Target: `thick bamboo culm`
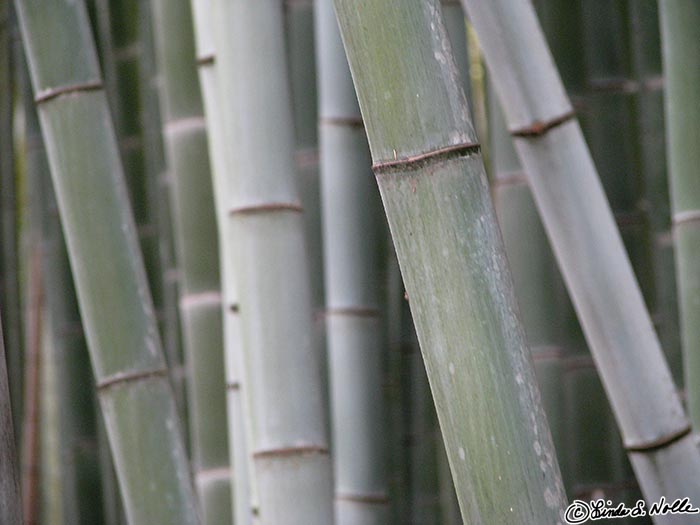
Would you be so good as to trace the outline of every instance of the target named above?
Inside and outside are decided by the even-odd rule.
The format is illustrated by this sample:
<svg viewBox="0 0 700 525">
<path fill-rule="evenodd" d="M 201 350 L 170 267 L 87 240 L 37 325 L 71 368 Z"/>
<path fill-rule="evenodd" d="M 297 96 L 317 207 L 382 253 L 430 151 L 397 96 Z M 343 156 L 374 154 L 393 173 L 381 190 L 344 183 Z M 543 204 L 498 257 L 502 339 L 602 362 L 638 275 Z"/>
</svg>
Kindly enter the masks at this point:
<svg viewBox="0 0 700 525">
<path fill-rule="evenodd" d="M 247 446 L 250 421 L 244 399 L 245 383 L 242 377 L 242 345 L 240 329 L 238 290 L 235 283 L 234 256 L 236 245 L 227 206 L 229 171 L 230 162 L 228 154 L 223 116 L 221 109 L 222 103 L 214 34 L 214 0 L 192 0 L 192 4 L 199 79 L 202 92 L 206 119 L 219 238 L 219 256 L 221 272 L 223 300 L 222 307 L 224 338 L 224 356 L 226 375 L 229 450 L 232 478 L 231 486 L 234 524 L 241 525 L 251 523 L 253 516 L 252 510 L 256 505 L 250 492 L 252 465 Z"/>
<path fill-rule="evenodd" d="M 566 498 L 520 321 L 502 244 L 471 119 L 448 40 L 439 5 L 434 1 L 411 0 L 397 4 L 376 0 L 365 2 L 359 10 L 351 0 L 336 0 L 335 6 L 368 137 L 378 183 L 394 240 L 446 447 L 463 519 L 468 523 L 557 523 Z"/>
<path fill-rule="evenodd" d="M 82 2 L 18 0 L 17 5 L 22 35 L 66 240 L 103 415 L 105 419 L 127 517 L 132 524 L 160 523 L 199 524 L 198 512 L 172 389 L 169 383 L 133 219 L 129 204 L 115 135 L 102 83 L 86 10 Z M 52 45 L 61 40 L 62 46 Z"/>
<path fill-rule="evenodd" d="M 698 264 L 700 257 L 700 181 L 697 170 L 700 165 L 700 101 L 697 96 L 700 85 L 700 3 L 693 0 L 661 0 L 659 4 L 661 17 L 664 73 L 667 85 L 666 98 L 668 161 L 673 219 L 673 231 L 677 272 L 681 335 L 688 411 L 695 430 L 700 426 L 700 279 L 698 275 Z"/>
<path fill-rule="evenodd" d="M 23 523 L 18 470 L 18 466 L 12 418 L 12 411 L 3 338 L 2 326 L 0 323 L 0 456 L 2 460 L 0 464 L 0 520 L 3 524 L 12 525 L 19 525 Z"/>
<path fill-rule="evenodd" d="M 657 500 L 660 496 L 700 498 L 700 457 L 693 443 L 688 423 L 623 246 L 622 241 L 579 127 L 551 57 L 531 4 L 494 0 L 488 3 L 464 0 L 464 5 L 478 35 L 496 89 L 499 94 L 518 153 L 529 178 L 534 197 L 575 306 L 619 425 L 625 446 L 644 494 L 648 500 Z"/>
<path fill-rule="evenodd" d="M 163 128 L 169 170 L 172 176 L 171 194 L 177 261 L 181 272 L 180 291 L 180 315 L 188 376 L 188 411 L 194 478 L 202 505 L 204 524 L 229 523 L 232 513 L 226 408 L 225 376 L 223 362 L 223 336 L 216 219 L 206 130 L 196 68 L 191 8 L 188 0 L 154 1 L 154 23 L 159 70 L 162 76 L 161 101 Z"/>
<path fill-rule="evenodd" d="M 325 422 L 320 356 L 312 336 L 313 316 L 308 258 L 293 155 L 294 141 L 288 71 L 283 32 L 283 7 L 281 2 L 236 2 L 218 2 L 215 11 L 217 60 L 225 123 L 231 163 L 226 205 L 238 247 L 234 267 L 240 294 L 240 310 L 247 402 L 252 422 L 248 449 L 253 459 L 259 524 L 293 523 L 319 525 L 332 523 L 332 476 Z"/>
<path fill-rule="evenodd" d="M 331 409 L 332 449 L 335 477 L 335 521 L 338 525 L 387 523 L 389 508 L 387 470 L 388 464 L 386 434 L 383 423 L 386 416 L 382 389 L 384 343 L 381 318 L 380 269 L 381 244 L 385 237 L 382 231 L 381 205 L 371 173 L 371 159 L 358 104 L 344 52 L 331 0 L 315 0 L 315 14 L 319 87 L 319 119 L 323 229 L 326 301 L 326 323 Z"/>
</svg>

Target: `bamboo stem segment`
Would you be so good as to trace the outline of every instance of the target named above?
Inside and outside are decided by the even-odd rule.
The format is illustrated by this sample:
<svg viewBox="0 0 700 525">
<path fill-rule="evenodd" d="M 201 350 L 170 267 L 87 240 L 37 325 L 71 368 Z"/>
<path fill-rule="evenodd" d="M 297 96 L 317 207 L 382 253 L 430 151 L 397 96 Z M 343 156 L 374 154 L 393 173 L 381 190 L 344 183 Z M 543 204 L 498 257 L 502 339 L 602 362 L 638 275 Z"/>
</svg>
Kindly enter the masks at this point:
<svg viewBox="0 0 700 525">
<path fill-rule="evenodd" d="M 700 257 L 700 181 L 697 170 L 700 163 L 700 101 L 697 94 L 700 87 L 700 4 L 692 0 L 663 0 L 659 2 L 662 25 L 663 61 L 667 88 L 665 101 L 667 121 L 668 166 L 672 198 L 673 228 L 678 279 L 678 295 L 681 318 L 681 333 L 688 409 L 693 426 L 697 429 L 700 424 L 700 278 L 697 270 Z"/>
<path fill-rule="evenodd" d="M 166 377 L 160 375 L 129 381 L 122 379 L 146 371 L 163 369 L 165 365 L 133 219 L 127 196 L 117 145 L 105 93 L 95 87 L 101 79 L 84 3 L 79 1 L 17 0 L 16 5 L 49 160 L 97 385 L 104 385 L 98 392 L 128 519 L 133 524 L 167 523 L 188 525 L 200 523 L 171 385 Z M 70 91 L 47 98 L 46 94 L 55 94 L 70 86 Z"/>
<path fill-rule="evenodd" d="M 325 425 L 320 356 L 312 336 L 313 315 L 308 256 L 293 157 L 294 142 L 287 62 L 284 45 L 282 2 L 252 2 L 236 0 L 217 2 L 215 35 L 220 84 L 231 164 L 227 202 L 234 237 L 238 245 L 234 267 L 236 283 L 239 288 L 246 402 L 250 406 L 251 426 L 249 448 L 253 460 L 259 510 L 258 521 L 263 525 L 283 523 L 317 525 L 332 523 L 332 476 Z"/>
<path fill-rule="evenodd" d="M 6 359 L 2 334 L 2 328 L 0 324 L 0 459 L 0 507 L 0 522 L 9 525 L 20 525 L 22 521 L 22 512 L 16 449 L 15 448 L 15 438 L 13 430 L 12 410 L 6 364 Z"/>
<path fill-rule="evenodd" d="M 380 261 L 383 224 L 379 199 L 371 175 L 371 160 L 364 129 L 353 124 L 361 117 L 331 0 L 316 0 L 315 15 L 319 76 L 319 120 L 326 303 L 326 321 L 331 409 L 331 420 L 336 498 L 335 509 L 337 525 L 387 523 L 389 508 L 387 471 L 388 461 L 384 422 L 386 416 L 382 390 L 383 349 L 382 320 L 378 315 L 380 302 Z"/>
<path fill-rule="evenodd" d="M 558 467 L 520 321 L 502 243 L 488 189 L 479 148 L 443 22 L 441 10 L 436 1 L 411 0 L 399 3 L 371 0 L 358 9 L 351 0 L 336 0 L 335 5 L 369 140 L 377 178 L 399 260 L 444 439 L 463 519 L 468 523 L 557 523 L 565 500 Z"/>
<path fill-rule="evenodd" d="M 191 10 L 188 0 L 156 0 L 153 5 L 157 57 L 162 78 L 162 103 L 163 129 L 168 163 L 173 179 L 171 195 L 178 265 L 181 270 L 180 298 L 180 315 L 187 366 L 190 374 L 188 378 L 188 408 L 195 480 L 202 505 L 204 524 L 225 524 L 230 522 L 232 512 L 230 478 L 224 473 L 230 473 L 227 431 L 225 378 L 223 362 L 223 336 L 216 219 L 206 131 L 195 61 L 195 54 Z M 213 468 L 219 472 L 218 476 L 207 475 Z"/>
<path fill-rule="evenodd" d="M 477 32 L 511 131 L 546 127 L 546 123 L 559 123 L 535 136 L 515 136 L 516 148 L 530 180 L 535 199 L 621 430 L 624 442 L 645 496 L 650 500 L 688 496 L 700 500 L 700 458 L 687 431 L 689 426 L 635 279 L 612 214 L 577 122 L 573 119 L 562 119 L 573 111 L 554 65 L 531 4 L 522 2 L 462 0 Z M 685 432 L 683 439 L 671 439 Z"/>
</svg>

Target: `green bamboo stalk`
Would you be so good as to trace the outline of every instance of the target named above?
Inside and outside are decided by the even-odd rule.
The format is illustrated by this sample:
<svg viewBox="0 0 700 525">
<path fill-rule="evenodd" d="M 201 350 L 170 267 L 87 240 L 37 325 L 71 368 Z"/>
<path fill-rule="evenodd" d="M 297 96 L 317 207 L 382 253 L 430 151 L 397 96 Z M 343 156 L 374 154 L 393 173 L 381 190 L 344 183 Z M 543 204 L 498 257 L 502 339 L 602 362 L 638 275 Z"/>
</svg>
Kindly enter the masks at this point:
<svg viewBox="0 0 700 525">
<path fill-rule="evenodd" d="M 21 502 L 14 433 L 13 428 L 12 408 L 6 364 L 6 359 L 2 334 L 2 326 L 0 323 L 0 522 L 9 525 L 18 525 L 22 524 Z"/>
<path fill-rule="evenodd" d="M 190 429 L 195 480 L 202 503 L 205 523 L 229 523 L 232 511 L 226 410 L 225 377 L 223 363 L 223 337 L 216 221 L 206 131 L 195 63 L 194 39 L 190 6 L 187 0 L 153 2 L 157 57 L 162 77 L 162 113 L 166 152 L 173 179 L 172 197 L 178 265 L 181 270 L 180 313 L 187 366 L 190 372 L 188 389 Z"/>
<path fill-rule="evenodd" d="M 142 102 L 141 113 L 144 145 L 143 149 L 147 183 L 147 190 L 150 208 L 156 210 L 155 222 L 158 233 L 163 313 L 161 328 L 165 353 L 175 391 L 179 411 L 184 421 L 188 421 L 187 414 L 181 328 L 178 307 L 179 272 L 176 264 L 170 199 L 172 181 L 167 171 L 162 131 L 162 122 L 160 110 L 160 98 L 151 6 L 151 0 L 139 0 L 138 6 L 139 20 L 139 37 L 141 49 L 139 64 L 139 89 Z"/>
<path fill-rule="evenodd" d="M 294 142 L 287 66 L 283 35 L 283 7 L 281 2 L 235 2 L 217 2 L 215 33 L 221 93 L 225 93 L 223 108 L 231 161 L 227 210 L 238 246 L 234 268 L 240 293 L 240 308 L 245 378 L 252 422 L 249 447 L 253 460 L 261 524 L 294 523 L 314 525 L 332 523 L 332 475 L 326 435 L 320 357 L 312 336 L 313 316 L 309 269 L 293 156 Z"/>
<path fill-rule="evenodd" d="M 133 524 L 149 523 L 196 524 L 199 520 L 173 395 L 168 379 L 129 203 L 107 101 L 103 90 L 85 6 L 82 2 L 17 0 L 22 35 L 61 216 L 100 400 L 128 519 Z"/>
<path fill-rule="evenodd" d="M 689 426 L 653 328 L 596 171 L 531 5 L 494 0 L 488 3 L 465 0 L 464 5 L 477 32 L 521 160 L 528 175 L 534 196 L 610 400 L 631 461 L 646 497 L 656 501 L 660 496 L 700 498 L 700 458 L 693 444 Z"/>
<path fill-rule="evenodd" d="M 226 141 L 226 131 L 221 110 L 222 105 L 214 33 L 213 0 L 192 0 L 192 7 L 195 30 L 195 39 L 200 86 L 202 91 L 208 133 L 209 153 L 212 163 L 213 184 L 219 236 L 220 262 L 222 277 L 224 333 L 224 356 L 226 373 L 229 451 L 233 477 L 232 490 L 234 523 L 241 525 L 250 523 L 253 516 L 251 509 L 256 507 L 251 494 L 252 465 L 247 446 L 250 421 L 243 398 L 245 394 L 245 383 L 242 377 L 242 347 L 238 310 L 239 300 L 233 267 L 236 242 L 232 235 L 231 221 L 227 213 L 229 166 L 228 149 Z"/>
<path fill-rule="evenodd" d="M 380 314 L 380 263 L 382 236 L 381 206 L 371 175 L 371 159 L 349 70 L 344 54 L 331 0 L 316 0 L 315 5 L 316 32 L 319 72 L 319 126 L 321 153 L 321 181 L 326 300 L 326 321 L 331 410 L 332 447 L 335 473 L 335 514 L 337 524 L 387 523 L 389 508 L 387 471 L 388 461 L 384 421 L 386 416 L 382 392 L 383 370 L 383 335 Z"/>
<path fill-rule="evenodd" d="M 673 230 L 677 271 L 681 334 L 688 412 L 695 428 L 700 424 L 700 363 L 698 347 L 700 340 L 700 280 L 697 275 L 697 262 L 700 258 L 700 231 L 697 220 L 700 216 L 700 184 L 697 180 L 697 170 L 700 154 L 697 147 L 700 142 L 700 110 L 696 92 L 700 87 L 700 4 L 691 0 L 659 1 L 661 20 L 663 51 L 663 62 L 667 86 L 666 98 L 668 162 L 673 218 Z"/>
<path fill-rule="evenodd" d="M 11 2 L 4 0 L 0 4 L 0 240 L 2 247 L 0 259 L 0 307 L 5 323 L 4 339 L 6 351 L 9 385 L 13 408 L 13 427 L 16 431 L 18 444 L 21 426 L 23 379 L 22 345 L 18 259 L 17 191 L 13 142 L 13 70 L 11 49 L 12 17 Z"/>
<path fill-rule="evenodd" d="M 365 2 L 360 10 L 350 0 L 337 0 L 335 5 L 368 136 L 376 174 L 399 259 L 446 447 L 463 519 L 468 523 L 556 523 L 564 506 L 564 493 L 550 436 L 525 343 L 524 333 L 516 312 L 515 297 L 464 92 L 459 81 L 439 7 L 435 1 L 413 0 L 397 4 L 380 0 Z"/>
</svg>

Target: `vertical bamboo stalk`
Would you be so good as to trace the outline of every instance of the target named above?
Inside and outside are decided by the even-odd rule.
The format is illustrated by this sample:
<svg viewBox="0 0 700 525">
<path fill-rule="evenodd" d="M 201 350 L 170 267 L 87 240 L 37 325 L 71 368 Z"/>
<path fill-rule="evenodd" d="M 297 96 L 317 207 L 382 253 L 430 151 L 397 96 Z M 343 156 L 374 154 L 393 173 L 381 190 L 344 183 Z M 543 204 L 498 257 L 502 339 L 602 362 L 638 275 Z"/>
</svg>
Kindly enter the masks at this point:
<svg viewBox="0 0 700 525">
<path fill-rule="evenodd" d="M 335 514 L 337 524 L 384 523 L 388 521 L 387 448 L 383 422 L 386 416 L 382 392 L 383 370 L 383 338 L 380 314 L 380 247 L 383 240 L 380 202 L 371 175 L 371 159 L 353 86 L 331 0 L 316 0 L 315 7 L 319 76 L 319 126 L 321 153 L 322 206 L 326 300 L 326 321 L 331 409 L 332 446 L 335 474 Z"/>
<path fill-rule="evenodd" d="M 205 523 L 228 523 L 232 513 L 226 410 L 225 378 L 223 363 L 223 337 L 216 220 L 205 123 L 196 69 L 193 28 L 189 2 L 185 0 L 154 1 L 154 16 L 157 56 L 162 79 L 162 100 L 163 130 L 170 169 L 173 177 L 172 197 L 178 265 L 181 270 L 180 309 L 187 366 L 190 372 L 188 390 L 190 430 L 195 481 L 202 502 Z"/>
<path fill-rule="evenodd" d="M 245 383 L 242 377 L 242 345 L 238 310 L 239 301 L 233 265 L 236 244 L 226 206 L 228 192 L 230 160 L 222 111 L 222 99 L 214 34 L 213 0 L 193 0 L 192 4 L 199 79 L 202 92 L 208 132 L 209 155 L 212 161 L 213 186 L 218 226 L 223 298 L 222 302 L 228 422 L 229 454 L 232 470 L 232 492 L 234 523 L 241 525 L 251 523 L 253 515 L 252 510 L 256 505 L 251 490 L 252 467 L 247 445 L 250 421 L 243 398 L 245 394 Z"/>
<path fill-rule="evenodd" d="M 697 493 L 700 499 L 700 458 L 689 434 L 690 429 L 661 350 L 600 182 L 531 5 L 494 0 L 487 3 L 464 0 L 464 5 L 477 32 L 521 160 L 530 180 L 534 196 L 613 408 L 630 458 L 647 499 L 683 497 Z"/>
<path fill-rule="evenodd" d="M 556 523 L 564 506 L 564 494 L 556 459 L 516 308 L 513 289 L 464 92 L 459 81 L 439 6 L 434 0 L 395 3 L 376 0 L 365 2 L 359 10 L 351 0 L 336 0 L 335 5 L 368 136 L 376 175 L 395 244 L 444 439 L 463 518 L 467 523 Z"/>
<path fill-rule="evenodd" d="M 139 35 L 141 54 L 139 65 L 139 90 L 142 103 L 141 114 L 143 137 L 143 152 L 147 181 L 146 185 L 150 208 L 157 210 L 155 218 L 159 238 L 158 251 L 160 261 L 163 310 L 161 329 L 165 353 L 175 391 L 179 411 L 184 421 L 188 421 L 187 414 L 181 328 L 178 307 L 179 270 L 176 263 L 170 198 L 172 182 L 167 170 L 162 131 L 162 122 L 160 108 L 160 88 L 157 69 L 151 0 L 138 0 Z"/>
<path fill-rule="evenodd" d="M 21 501 L 15 444 L 15 438 L 13 430 L 12 408 L 6 364 L 6 359 L 2 334 L 2 327 L 0 323 L 0 522 L 9 525 L 18 525 L 22 524 Z"/>
<path fill-rule="evenodd" d="M 700 230 L 698 220 L 700 216 L 700 185 L 698 181 L 697 170 L 700 163 L 700 107 L 697 91 L 700 87 L 700 4 L 691 0 L 661 0 L 660 5 L 663 48 L 663 62 L 667 85 L 666 98 L 668 161 L 673 217 L 673 230 L 677 268 L 681 334 L 688 409 L 694 428 L 700 424 L 700 323 L 700 278 L 698 278 L 697 263 L 700 258 Z"/>
<path fill-rule="evenodd" d="M 142 260 L 139 252 L 135 227 L 127 196 L 116 140 L 101 80 L 85 6 L 82 2 L 17 0 L 20 25 L 62 220 L 100 400 L 128 519 L 133 524 L 151 523 L 196 524 L 199 520 L 172 390 L 168 380 Z"/>
<path fill-rule="evenodd" d="M 217 2 L 215 35 L 224 112 L 232 164 L 227 206 L 235 240 L 240 244 L 235 262 L 236 279 L 240 292 L 240 309 L 244 359 L 244 371 L 252 424 L 249 447 L 253 459 L 259 506 L 259 519 L 261 524 L 296 523 L 310 525 L 332 523 L 332 476 L 327 441 L 319 354 L 312 338 L 312 302 L 307 251 L 293 159 L 293 134 L 287 63 L 284 46 L 282 2 L 236 2 Z"/>
<path fill-rule="evenodd" d="M 23 370 L 21 336 L 19 278 L 18 269 L 18 252 L 17 195 L 13 140 L 13 70 L 11 50 L 11 32 L 12 16 L 11 1 L 3 0 L 0 4 L 0 240 L 2 247 L 0 259 L 0 308 L 4 322 L 4 338 L 7 361 L 9 385 L 13 408 L 14 428 L 17 433 L 18 444 L 21 425 L 23 380 Z"/>
<path fill-rule="evenodd" d="M 640 159 L 640 167 L 644 180 L 644 202 L 647 212 L 652 235 L 656 309 L 652 316 L 676 384 L 680 387 L 683 382 L 682 362 L 676 282 L 671 225 L 671 208 L 667 170 L 667 159 L 664 135 L 664 81 L 662 69 L 659 9 L 658 2 L 629 2 L 631 48 L 634 78 L 638 86 L 636 96 Z"/>
</svg>

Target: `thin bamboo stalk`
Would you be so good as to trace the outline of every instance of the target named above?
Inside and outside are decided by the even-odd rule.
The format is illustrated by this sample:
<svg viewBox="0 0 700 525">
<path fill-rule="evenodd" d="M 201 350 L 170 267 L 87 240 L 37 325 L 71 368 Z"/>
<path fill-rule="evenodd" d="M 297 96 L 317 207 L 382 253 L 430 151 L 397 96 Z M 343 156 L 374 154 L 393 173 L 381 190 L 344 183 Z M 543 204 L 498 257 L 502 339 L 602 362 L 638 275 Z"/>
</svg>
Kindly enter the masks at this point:
<svg viewBox="0 0 700 525">
<path fill-rule="evenodd" d="M 161 322 L 161 330 L 166 358 L 175 392 L 179 411 L 184 422 L 188 421 L 187 414 L 181 328 L 178 306 L 179 271 L 176 263 L 170 199 L 172 182 L 167 170 L 162 131 L 162 122 L 160 108 L 160 92 L 156 60 L 151 0 L 139 0 L 138 6 L 141 55 L 139 63 L 139 89 L 142 102 L 141 113 L 144 145 L 143 149 L 147 182 L 146 186 L 151 208 L 157 210 L 155 220 L 159 241 L 158 251 L 160 260 L 163 309 L 163 318 Z"/>
<path fill-rule="evenodd" d="M 383 422 L 386 416 L 382 393 L 383 371 L 383 329 L 380 316 L 380 248 L 383 240 L 380 202 L 371 175 L 371 159 L 353 86 L 331 0 L 316 0 L 315 5 L 316 31 L 319 73 L 319 126 L 321 153 L 321 181 L 326 300 L 326 321 L 331 410 L 332 448 L 335 473 L 335 515 L 337 524 L 386 523 L 389 510 L 387 470 L 388 462 L 386 440 Z"/>
<path fill-rule="evenodd" d="M 23 522 L 22 517 L 20 490 L 13 426 L 12 409 L 6 363 L 6 359 L 2 334 L 2 326 L 0 323 L 0 522 L 9 525 L 19 525 Z"/>
<path fill-rule="evenodd" d="M 689 426 L 652 326 L 613 217 L 571 106 L 554 65 L 531 4 L 496 0 L 487 3 L 464 0 L 464 5 L 477 32 L 521 160 L 528 175 L 534 196 L 620 427 L 626 449 L 646 497 L 656 501 L 660 496 L 700 498 L 700 458 L 693 444 Z"/>
<path fill-rule="evenodd" d="M 252 422 L 248 449 L 253 458 L 260 523 L 332 524 L 332 476 L 326 433 L 320 357 L 312 337 L 313 315 L 309 268 L 293 156 L 294 146 L 287 64 L 283 36 L 283 7 L 281 2 L 217 2 L 215 33 L 221 93 L 225 93 L 223 108 L 230 154 L 232 174 L 226 203 L 238 249 L 234 266 L 239 290 L 245 378 Z"/>
<path fill-rule="evenodd" d="M 439 6 L 435 1 L 413 0 L 398 4 L 376 0 L 366 2 L 359 10 L 351 0 L 337 0 L 335 5 L 368 136 L 376 174 L 402 272 L 446 447 L 463 519 L 468 523 L 556 523 L 564 506 L 564 490 L 518 314 L 513 289 L 464 92 L 459 81 Z"/>
<path fill-rule="evenodd" d="M 638 87 L 636 94 L 637 114 L 641 171 L 644 179 L 644 201 L 652 234 L 656 308 L 652 316 L 662 346 L 666 354 L 673 377 L 679 387 L 683 384 L 682 358 L 680 336 L 676 281 L 671 225 L 671 208 L 667 170 L 667 158 L 664 137 L 664 81 L 662 67 L 658 2 L 632 2 L 628 3 L 633 77 Z"/>
<path fill-rule="evenodd" d="M 31 525 L 39 523 L 40 504 L 39 497 L 40 470 L 40 397 L 41 355 L 42 311 L 43 295 L 39 246 L 33 238 L 29 254 L 28 303 L 26 320 L 27 326 L 27 337 L 25 358 L 24 405 L 22 436 L 22 492 L 24 524 Z"/>
<path fill-rule="evenodd" d="M 222 275 L 224 348 L 228 421 L 229 453 L 232 470 L 232 496 L 234 523 L 241 525 L 251 523 L 253 516 L 251 509 L 255 507 L 251 493 L 252 466 L 247 444 L 250 427 L 250 417 L 243 399 L 245 392 L 245 383 L 242 377 L 242 345 L 238 310 L 239 300 L 233 267 L 236 245 L 227 211 L 226 201 L 228 193 L 229 162 L 222 106 L 214 33 L 213 0 L 192 0 L 199 79 L 202 92 L 207 125 L 209 152 L 212 163 L 213 184 L 219 236 L 219 256 Z"/>
<path fill-rule="evenodd" d="M 700 230 L 698 220 L 700 216 L 700 186 L 697 175 L 697 170 L 700 163 L 700 106 L 697 93 L 700 86 L 700 4 L 692 0 L 659 1 L 661 17 L 664 68 L 667 85 L 666 98 L 668 161 L 673 217 L 673 230 L 677 268 L 681 334 L 688 409 L 694 428 L 700 425 L 700 338 L 700 281 L 697 270 L 697 263 L 700 259 Z"/>
<path fill-rule="evenodd" d="M 61 216 L 100 400 L 128 519 L 133 524 L 149 523 L 196 524 L 199 520 L 172 390 L 169 383 L 143 267 L 107 102 L 102 86 L 85 6 L 82 2 L 17 0 L 22 35 Z"/>
<path fill-rule="evenodd" d="M 190 6 L 187 0 L 153 2 L 157 57 L 162 77 L 162 101 L 163 130 L 168 161 L 173 178 L 172 197 L 178 265 L 181 270 L 180 307 L 185 355 L 189 373 L 188 391 L 190 430 L 195 480 L 203 507 L 205 523 L 229 523 L 232 511 L 226 409 L 226 396 L 223 360 L 223 336 L 216 219 L 204 116 L 195 63 L 194 38 Z"/>
<path fill-rule="evenodd" d="M 14 428 L 18 434 L 17 439 L 18 444 L 21 426 L 23 379 L 23 358 L 20 307 L 20 296 L 18 267 L 19 263 L 18 256 L 17 193 L 13 141 L 13 94 L 14 90 L 12 57 L 11 50 L 12 16 L 11 1 L 3 0 L 0 4 L 0 240 L 2 247 L 0 255 L 0 307 L 5 324 L 4 337 L 7 361 L 9 385 L 13 408 Z"/>
</svg>

